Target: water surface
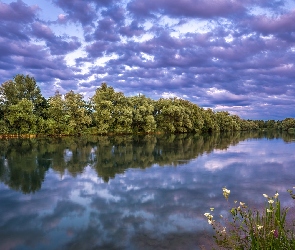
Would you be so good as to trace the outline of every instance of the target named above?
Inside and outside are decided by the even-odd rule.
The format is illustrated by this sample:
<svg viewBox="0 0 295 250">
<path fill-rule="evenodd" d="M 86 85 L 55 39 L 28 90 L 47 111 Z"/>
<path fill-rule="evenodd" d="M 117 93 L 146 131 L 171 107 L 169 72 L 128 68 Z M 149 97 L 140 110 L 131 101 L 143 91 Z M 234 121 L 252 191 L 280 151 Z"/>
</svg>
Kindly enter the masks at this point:
<svg viewBox="0 0 295 250">
<path fill-rule="evenodd" d="M 264 202 L 263 192 L 271 195 L 278 191 L 283 201 L 283 205 L 294 207 L 294 201 L 288 197 L 286 190 L 295 186 L 295 152 L 294 136 L 288 134 L 258 133 L 247 134 L 239 133 L 207 136 L 183 135 L 142 136 L 90 137 L 47 139 L 13 139 L 0 141 L 0 249 L 200 249 L 200 245 L 207 245 L 212 231 L 203 215 L 211 207 L 215 207 L 215 214 L 226 213 L 228 205 L 222 196 L 221 188 L 225 186 L 231 190 L 231 199 L 246 202 L 255 207 L 261 207 Z"/>
</svg>

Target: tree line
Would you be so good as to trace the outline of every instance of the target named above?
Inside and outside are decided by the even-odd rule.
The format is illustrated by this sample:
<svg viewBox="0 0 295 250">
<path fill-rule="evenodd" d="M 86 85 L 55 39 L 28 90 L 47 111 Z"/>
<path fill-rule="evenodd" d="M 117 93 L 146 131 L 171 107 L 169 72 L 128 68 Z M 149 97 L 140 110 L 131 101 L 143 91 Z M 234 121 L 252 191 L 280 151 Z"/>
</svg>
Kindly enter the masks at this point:
<svg viewBox="0 0 295 250">
<path fill-rule="evenodd" d="M 270 120 L 266 121 L 260 120 L 245 120 L 236 115 L 232 115 L 228 112 L 224 111 L 215 112 L 211 109 L 205 109 L 189 101 L 178 98 L 162 98 L 158 100 L 153 100 L 143 95 L 127 97 L 121 92 L 117 92 L 105 83 L 101 84 L 89 100 L 84 100 L 84 96 L 71 90 L 63 95 L 58 92 L 47 99 L 43 96 L 34 78 L 27 75 L 18 74 L 14 78 L 3 83 L 0 88 L 0 135 L 7 135 L 12 134 L 21 135 L 25 134 L 48 135 L 106 134 L 153 133 L 204 133 L 213 132 L 244 131 L 262 129 L 294 130 L 295 126 L 295 118 L 287 118 L 281 121 Z"/>
</svg>

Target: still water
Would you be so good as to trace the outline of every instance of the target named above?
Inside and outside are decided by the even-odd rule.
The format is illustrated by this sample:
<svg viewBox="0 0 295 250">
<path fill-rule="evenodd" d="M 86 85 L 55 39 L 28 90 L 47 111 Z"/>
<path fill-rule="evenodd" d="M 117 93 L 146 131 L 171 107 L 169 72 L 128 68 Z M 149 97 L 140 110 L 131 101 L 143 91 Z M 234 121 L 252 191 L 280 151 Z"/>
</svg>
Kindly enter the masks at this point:
<svg viewBox="0 0 295 250">
<path fill-rule="evenodd" d="M 284 206 L 294 207 L 295 203 L 285 191 L 295 186 L 295 135 L 286 134 L 258 133 L 219 134 L 204 136 L 197 135 L 123 136 L 106 137 L 101 136 L 49 139 L 13 139 L 0 141 L 0 250 L 13 249 L 21 250 L 32 249 L 155 249 L 199 249 L 203 245 L 207 246 L 211 239 L 212 231 L 203 214 L 214 206 L 216 214 L 225 214 L 229 206 L 222 196 L 222 187 L 226 186 L 231 192 L 230 199 L 242 201 L 259 208 L 264 204 L 263 192 L 272 196 L 278 190 Z"/>
</svg>

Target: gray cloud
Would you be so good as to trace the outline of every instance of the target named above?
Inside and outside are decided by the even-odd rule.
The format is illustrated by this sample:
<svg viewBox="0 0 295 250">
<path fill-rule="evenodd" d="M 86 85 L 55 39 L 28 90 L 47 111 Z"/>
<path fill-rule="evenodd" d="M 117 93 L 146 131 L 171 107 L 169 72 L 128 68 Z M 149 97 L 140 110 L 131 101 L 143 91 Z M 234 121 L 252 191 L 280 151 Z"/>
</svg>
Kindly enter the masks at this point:
<svg viewBox="0 0 295 250">
<path fill-rule="evenodd" d="M 294 92 L 294 68 L 295 54 L 294 5 L 286 1 L 249 0 L 245 1 L 177 1 L 157 0 L 145 1 L 141 0 L 119 1 L 98 0 L 94 1 L 75 1 L 55 0 L 48 5 L 56 11 L 51 21 L 45 19 L 42 14 L 46 11 L 38 6 L 31 6 L 24 1 L 13 1 L 9 4 L 1 3 L 0 14 L 0 81 L 4 82 L 19 73 L 32 74 L 42 87 L 46 98 L 54 94 L 55 88 L 51 86 L 58 83 L 62 92 L 72 89 L 85 92 L 87 87 L 87 95 L 91 96 L 96 88 L 104 81 L 127 95 L 142 93 L 155 99 L 172 94 L 192 101 L 202 106 L 217 108 L 223 106 L 238 114 L 242 114 L 244 119 L 252 117 L 251 112 L 258 114 L 261 109 L 261 119 L 268 119 L 271 113 L 261 107 L 260 100 L 268 107 L 283 108 L 284 112 L 274 111 L 275 117 L 282 119 L 286 116 L 295 116 L 294 110 L 288 103 L 292 103 Z M 207 92 L 213 88 L 228 94 L 222 96 L 208 97 Z M 278 99 L 283 100 L 278 107 Z"/>
<path fill-rule="evenodd" d="M 226 16 L 232 14 L 237 14 L 245 10 L 242 2 L 238 1 L 234 1 L 216 0 L 212 1 L 196 0 L 198 1 L 188 0 L 190 1 L 182 0 L 172 2 L 168 0 L 153 0 L 149 1 L 139 0 L 134 0 L 129 3 L 128 7 L 131 11 L 137 15 L 150 15 L 155 13 L 172 15 L 173 16 L 178 16 L 201 17 L 208 18 L 212 17 L 221 16 Z"/>
</svg>

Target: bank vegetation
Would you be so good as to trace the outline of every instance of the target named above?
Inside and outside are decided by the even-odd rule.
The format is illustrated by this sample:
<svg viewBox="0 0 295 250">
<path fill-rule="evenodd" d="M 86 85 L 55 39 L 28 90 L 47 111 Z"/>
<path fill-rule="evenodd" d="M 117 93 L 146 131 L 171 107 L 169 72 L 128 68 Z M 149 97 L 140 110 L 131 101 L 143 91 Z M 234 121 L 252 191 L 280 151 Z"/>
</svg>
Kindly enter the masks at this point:
<svg viewBox="0 0 295 250">
<path fill-rule="evenodd" d="M 153 100 L 143 95 L 127 97 L 121 92 L 117 92 L 105 83 L 101 84 L 90 99 L 86 101 L 83 95 L 72 90 L 63 95 L 58 92 L 47 99 L 43 96 L 33 77 L 18 74 L 12 79 L 3 83 L 0 88 L 0 136 L 5 137 L 19 136 L 58 135 L 104 134 L 159 133 L 200 133 L 242 131 L 265 129 L 274 129 L 287 130 L 294 133 L 295 123 L 295 118 L 287 118 L 281 121 L 270 120 L 266 121 L 260 120 L 246 120 L 225 111 L 216 112 L 211 109 L 205 109 L 189 101 L 177 98 L 162 98 L 158 100 Z"/>
</svg>

